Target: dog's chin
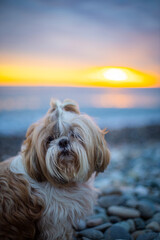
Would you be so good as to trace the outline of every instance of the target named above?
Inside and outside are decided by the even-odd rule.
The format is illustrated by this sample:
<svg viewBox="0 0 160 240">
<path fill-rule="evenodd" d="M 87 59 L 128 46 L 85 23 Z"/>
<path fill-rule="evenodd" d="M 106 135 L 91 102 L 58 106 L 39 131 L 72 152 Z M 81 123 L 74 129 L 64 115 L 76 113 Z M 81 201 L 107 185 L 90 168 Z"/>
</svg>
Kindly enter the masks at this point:
<svg viewBox="0 0 160 240">
<path fill-rule="evenodd" d="M 61 184 L 68 184 L 76 182 L 81 180 L 78 175 L 78 174 L 80 167 L 80 163 L 77 154 L 72 151 L 66 150 L 68 149 L 64 149 L 62 150 L 57 152 L 57 154 L 53 156 L 53 155 L 48 156 L 49 162 L 48 170 L 50 174 L 56 183 Z"/>
</svg>

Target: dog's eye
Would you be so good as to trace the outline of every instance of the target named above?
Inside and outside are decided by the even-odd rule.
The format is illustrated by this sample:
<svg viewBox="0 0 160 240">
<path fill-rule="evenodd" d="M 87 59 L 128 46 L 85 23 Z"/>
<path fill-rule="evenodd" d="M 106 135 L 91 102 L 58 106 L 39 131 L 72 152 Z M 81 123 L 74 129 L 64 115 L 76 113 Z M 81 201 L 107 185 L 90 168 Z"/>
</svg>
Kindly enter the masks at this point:
<svg viewBox="0 0 160 240">
<path fill-rule="evenodd" d="M 48 145 L 50 142 L 54 140 L 53 136 L 49 136 L 47 140 Z"/>
<path fill-rule="evenodd" d="M 75 138 L 82 142 L 83 140 L 81 136 L 80 135 L 80 134 L 73 132 L 71 133 L 71 137 Z"/>
<path fill-rule="evenodd" d="M 81 134 L 76 134 L 76 138 L 80 141 L 83 142 L 83 138 L 79 135 Z"/>
<path fill-rule="evenodd" d="M 71 132 L 70 136 L 71 134 L 71 137 L 75 138 L 75 136 L 76 136 L 74 132 Z"/>
</svg>

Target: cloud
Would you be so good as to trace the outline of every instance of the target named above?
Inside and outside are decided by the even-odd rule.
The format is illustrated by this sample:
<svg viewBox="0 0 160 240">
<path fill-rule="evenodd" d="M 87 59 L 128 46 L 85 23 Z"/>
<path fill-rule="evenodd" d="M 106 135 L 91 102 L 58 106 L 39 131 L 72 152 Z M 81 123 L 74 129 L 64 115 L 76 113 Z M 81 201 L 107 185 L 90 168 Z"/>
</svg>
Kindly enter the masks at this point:
<svg viewBox="0 0 160 240">
<path fill-rule="evenodd" d="M 133 1 L 119 0 L 113 1 L 99 0 L 101 1 L 90 0 L 72 1 L 26 0 L 2 0 L 0 4 L 0 52 L 4 54 L 9 53 L 20 54 L 24 55 L 28 54 L 33 56 L 44 57 L 53 59 L 60 58 L 65 61 L 78 62 L 88 65 L 125 65 L 131 67 L 147 68 L 150 66 L 159 65 L 159 47 L 158 43 L 160 38 L 160 27 L 159 14 L 160 2 L 156 0 L 151 1 L 145 0 L 141 1 L 137 0 Z"/>
</svg>

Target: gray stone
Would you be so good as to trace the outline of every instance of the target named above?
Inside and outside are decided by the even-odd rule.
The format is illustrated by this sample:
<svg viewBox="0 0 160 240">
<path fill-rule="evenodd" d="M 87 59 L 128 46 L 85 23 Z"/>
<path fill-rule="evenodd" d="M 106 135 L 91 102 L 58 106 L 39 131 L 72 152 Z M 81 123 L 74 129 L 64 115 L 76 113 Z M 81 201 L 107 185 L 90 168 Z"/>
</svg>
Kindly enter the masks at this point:
<svg viewBox="0 0 160 240">
<path fill-rule="evenodd" d="M 134 199 L 129 199 L 126 203 L 126 205 L 127 207 L 136 208 L 138 203 L 138 201 Z"/>
<path fill-rule="evenodd" d="M 88 228 L 89 227 L 93 227 L 99 225 L 103 223 L 103 219 L 101 218 L 93 218 L 95 219 L 91 219 L 87 220 L 86 224 Z"/>
<path fill-rule="evenodd" d="M 123 196 L 115 195 L 107 195 L 109 196 L 104 196 L 100 197 L 98 201 L 100 206 L 104 208 L 107 208 L 113 205 L 119 205 L 124 203 L 124 198 Z"/>
<path fill-rule="evenodd" d="M 118 226 L 123 228 L 128 232 L 130 232 L 130 225 L 127 221 L 124 221 L 117 223 L 112 226 Z"/>
<path fill-rule="evenodd" d="M 101 218 L 102 219 L 102 223 L 109 221 L 108 220 L 108 216 L 104 213 L 98 213 L 100 214 L 95 214 L 88 217 L 87 220 L 87 221 L 90 220 L 96 219 L 99 218 L 97 219 Z"/>
<path fill-rule="evenodd" d="M 77 235 L 81 237 L 86 237 L 90 239 L 95 240 L 102 239 L 103 237 L 103 233 L 93 228 L 88 228 L 90 229 L 86 229 L 79 232 L 78 233 Z"/>
<path fill-rule="evenodd" d="M 147 196 L 148 194 L 148 190 L 149 192 L 148 188 L 145 187 L 141 185 L 139 185 L 134 189 L 134 193 L 139 195 L 142 196 Z"/>
<path fill-rule="evenodd" d="M 128 219 L 127 221 L 130 226 L 130 232 L 134 232 L 136 228 L 135 229 L 135 224 L 133 219 Z"/>
<path fill-rule="evenodd" d="M 160 233 L 158 234 L 157 235 L 154 239 L 155 240 L 160 240 Z"/>
<path fill-rule="evenodd" d="M 114 195 L 112 194 L 116 195 L 114 194 L 118 195 L 122 195 L 122 191 L 118 188 L 114 187 L 109 187 L 111 188 L 103 189 L 102 192 L 104 195 Z"/>
<path fill-rule="evenodd" d="M 156 232 L 160 232 L 160 224 L 158 222 L 154 221 L 150 223 L 146 226 L 146 229 L 151 229 L 151 230 Z"/>
<path fill-rule="evenodd" d="M 114 215 L 118 216 L 122 218 L 135 218 L 140 216 L 140 212 L 139 211 L 134 209 L 121 206 L 112 206 L 108 208 L 108 212 L 110 215 Z"/>
<path fill-rule="evenodd" d="M 156 213 L 153 217 L 153 220 L 159 223 L 160 225 L 160 212 Z"/>
<path fill-rule="evenodd" d="M 107 230 L 105 231 L 104 236 L 105 240 L 115 240 L 120 239 L 127 240 L 131 240 L 131 237 L 129 233 L 123 228 L 119 226 L 113 226 L 111 227 Z"/>
<path fill-rule="evenodd" d="M 143 200 L 138 203 L 137 208 L 140 212 L 141 213 L 141 217 L 143 217 L 145 219 L 151 218 L 155 212 L 156 210 L 156 209 L 153 203 L 149 201 Z"/>
<path fill-rule="evenodd" d="M 84 237 L 82 237 L 82 240 L 91 240 L 91 239 Z"/>
<path fill-rule="evenodd" d="M 110 216 L 109 219 L 111 223 L 117 223 L 121 221 L 121 218 L 120 218 L 116 216 Z"/>
<path fill-rule="evenodd" d="M 76 229 L 77 230 L 82 230 L 86 228 L 86 222 L 84 220 L 80 219 L 77 224 Z"/>
<path fill-rule="evenodd" d="M 136 240 L 138 237 L 139 236 L 145 233 L 145 230 L 139 230 L 132 233 L 132 235 L 133 239 Z"/>
<path fill-rule="evenodd" d="M 144 233 L 140 235 L 135 239 L 137 240 L 153 240 L 157 237 L 157 233 L 153 232 L 147 232 L 145 233 Z"/>
<path fill-rule="evenodd" d="M 135 218 L 134 221 L 136 229 L 137 230 L 141 230 L 145 228 L 145 224 L 143 220 L 144 219 L 139 218 Z"/>
<path fill-rule="evenodd" d="M 103 232 L 107 229 L 112 226 L 112 224 L 108 222 L 109 223 L 106 223 L 99 225 L 93 228 L 95 229 Z"/>
<path fill-rule="evenodd" d="M 95 215 L 96 214 L 102 214 L 106 215 L 106 210 L 105 209 L 101 207 L 96 205 L 94 208 Z"/>
</svg>

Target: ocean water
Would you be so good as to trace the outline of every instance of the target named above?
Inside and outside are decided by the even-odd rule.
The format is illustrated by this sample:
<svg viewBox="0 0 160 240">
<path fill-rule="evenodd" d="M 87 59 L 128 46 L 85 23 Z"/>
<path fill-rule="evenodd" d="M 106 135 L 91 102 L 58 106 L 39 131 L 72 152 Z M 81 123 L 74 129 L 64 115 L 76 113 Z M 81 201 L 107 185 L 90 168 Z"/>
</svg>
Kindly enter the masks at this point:
<svg viewBox="0 0 160 240">
<path fill-rule="evenodd" d="M 88 114 L 99 124 L 101 128 L 108 128 L 109 130 L 117 128 L 131 127 L 135 127 L 147 125 L 158 124 L 160 123 L 160 89 L 135 89 L 91 88 L 82 88 L 60 87 L 0 87 L 0 134 L 11 135 L 18 134 L 20 135 L 25 133 L 29 125 L 43 116 L 49 108 L 49 103 L 51 98 L 56 98 L 62 100 L 69 98 L 73 99 L 78 102 L 81 111 Z"/>
</svg>

